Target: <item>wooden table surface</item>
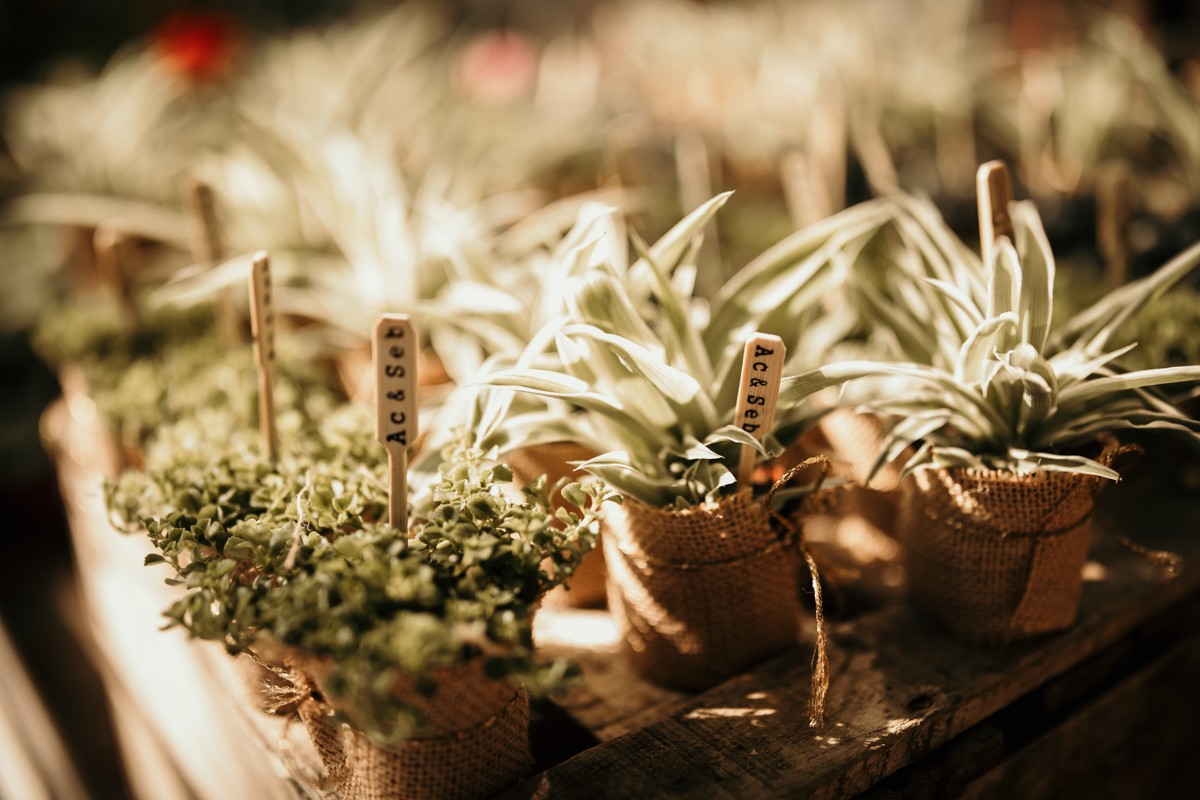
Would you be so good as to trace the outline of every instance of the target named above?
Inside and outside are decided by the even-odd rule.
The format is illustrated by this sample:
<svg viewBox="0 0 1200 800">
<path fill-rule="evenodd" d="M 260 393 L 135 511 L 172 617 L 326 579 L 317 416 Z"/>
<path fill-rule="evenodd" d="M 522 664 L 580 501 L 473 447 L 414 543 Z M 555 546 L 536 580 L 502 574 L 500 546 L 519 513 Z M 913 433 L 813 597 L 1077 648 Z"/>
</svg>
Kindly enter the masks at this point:
<svg viewBox="0 0 1200 800">
<path fill-rule="evenodd" d="M 839 573 L 830 591 L 832 680 L 825 725 L 807 726 L 811 646 L 800 646 L 698 695 L 671 691 L 641 680 L 620 655 L 619 634 L 608 612 L 543 608 L 534 633 L 540 649 L 579 661 L 586 681 L 558 700 L 537 703 L 532 736 L 541 771 L 500 796 L 507 798 L 698 798 L 848 797 L 871 791 L 875 797 L 1063 797 L 1065 777 L 1083 772 L 1122 790 L 1108 796 L 1132 796 L 1179 764 L 1163 760 L 1200 721 L 1200 703 L 1176 687 L 1192 686 L 1200 661 L 1200 502 L 1179 487 L 1167 488 L 1145 471 L 1107 494 L 1099 512 L 1078 622 L 1068 631 L 1016 646 L 981 648 L 957 644 L 906 605 L 895 544 L 859 517 L 814 519 L 808 533 L 830 574 Z M 295 752 L 283 761 L 273 750 L 281 722 L 247 708 L 230 710 L 233 666 L 217 646 L 161 631 L 162 578 L 141 567 L 143 541 L 114 533 L 104 518 L 98 487 L 107 466 L 91 427 L 60 408 L 56 411 L 59 466 L 102 664 L 117 710 L 141 721 L 132 768 L 141 772 L 147 796 L 235 797 L 253 784 L 256 797 L 310 797 L 309 783 L 282 769 L 282 761 L 312 763 Z M 1118 532 L 1183 556 L 1183 568 L 1172 577 L 1117 543 Z M 207 746 L 221 752 L 221 770 L 209 769 L 212 758 L 191 759 L 186 746 L 203 727 L 227 729 Z M 177 691 L 165 709 L 158 682 L 141 673 L 174 674 Z M 155 769 L 172 780 L 151 781 Z"/>
<path fill-rule="evenodd" d="M 696 696 L 672 692 L 641 681 L 617 655 L 616 633 L 605 612 L 557 611 L 539 622 L 539 643 L 547 650 L 576 658 L 583 664 L 587 683 L 561 700 L 561 707 L 599 743 L 537 774 L 502 796 L 506 798 L 706 797 L 751 798 L 786 797 L 839 798 L 861 794 L 894 773 L 922 761 L 952 740 L 968 774 L 1008 758 L 1005 742 L 955 740 L 1013 706 L 1034 703 L 1044 721 L 1122 672 L 1132 670 L 1173 648 L 1184 647 L 1189 665 L 1200 661 L 1200 530 L 1200 506 L 1191 494 L 1178 490 L 1165 491 L 1145 474 L 1108 492 L 1099 511 L 1078 623 L 1068 631 L 1019 645 L 983 648 L 959 644 L 916 614 L 905 602 L 895 560 L 885 541 L 873 542 L 880 557 L 857 565 L 863 573 L 858 581 L 842 581 L 842 618 L 833 623 L 830 649 L 832 679 L 826 723 L 817 729 L 807 725 L 811 647 L 800 647 Z M 846 555 L 873 543 L 849 521 L 813 531 L 827 562 L 853 563 Z M 1185 559 L 1179 573 L 1171 576 L 1118 543 L 1117 533 L 1125 533 L 1144 545 L 1169 549 Z M 1200 717 L 1194 697 L 1180 699 L 1192 717 Z M 535 740 L 560 735 L 552 727 L 535 733 Z M 572 629 L 591 645 L 571 644 Z M 912 787 L 892 793 L 909 797 Z"/>
</svg>

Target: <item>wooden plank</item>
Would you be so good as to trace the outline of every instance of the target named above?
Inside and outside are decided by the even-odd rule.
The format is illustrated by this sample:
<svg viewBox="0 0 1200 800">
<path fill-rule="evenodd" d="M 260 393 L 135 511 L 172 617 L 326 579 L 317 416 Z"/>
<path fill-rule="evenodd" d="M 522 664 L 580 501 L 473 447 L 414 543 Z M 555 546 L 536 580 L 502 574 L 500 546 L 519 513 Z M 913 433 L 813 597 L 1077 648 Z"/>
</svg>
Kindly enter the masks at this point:
<svg viewBox="0 0 1200 800">
<path fill-rule="evenodd" d="M 1184 797 L 1195 792 L 1194 737 L 1197 716 L 1194 696 L 1180 695 L 1179 688 L 1192 686 L 1200 668 L 1200 629 L 1195 631 L 1162 657 L 1108 691 L 1057 727 L 1033 741 L 964 789 L 963 798 L 978 798 L 1143 797 Z"/>
<path fill-rule="evenodd" d="M 636 730 L 632 718 L 606 720 L 606 733 L 623 727 L 629 732 L 567 760 L 506 793 L 503 797 L 698 796 L 764 796 L 847 797 L 863 791 L 1125 637 L 1141 625 L 1200 590 L 1199 543 L 1190 534 L 1200 517 L 1196 504 L 1183 496 L 1142 495 L 1126 484 L 1119 493 L 1137 514 L 1137 530 L 1156 532 L 1147 545 L 1172 547 L 1186 558 L 1181 574 L 1168 578 L 1139 557 L 1119 547 L 1106 529 L 1119 519 L 1129 531 L 1129 509 L 1115 515 L 1110 507 L 1099 521 L 1078 623 L 1066 633 L 1004 648 L 976 648 L 956 643 L 901 603 L 891 602 L 832 627 L 832 683 L 827 724 L 818 730 L 806 727 L 810 648 L 800 648 L 699 695 L 662 704 L 635 721 L 642 725 L 650 715 L 660 718 Z M 639 697 L 646 690 L 627 674 L 622 685 L 605 684 L 602 691 Z M 576 718 L 604 718 L 604 711 L 586 707 Z M 570 712 L 579 694 L 563 700 Z M 598 685 L 587 698 L 594 703 Z"/>
</svg>

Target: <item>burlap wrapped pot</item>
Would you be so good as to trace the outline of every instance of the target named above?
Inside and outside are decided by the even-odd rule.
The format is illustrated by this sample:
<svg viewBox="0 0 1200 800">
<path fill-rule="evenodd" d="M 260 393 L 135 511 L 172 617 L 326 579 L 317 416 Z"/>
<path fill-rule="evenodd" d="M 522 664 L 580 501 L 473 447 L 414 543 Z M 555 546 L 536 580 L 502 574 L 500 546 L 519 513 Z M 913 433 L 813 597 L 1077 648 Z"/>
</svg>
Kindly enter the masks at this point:
<svg viewBox="0 0 1200 800">
<path fill-rule="evenodd" d="M 648 679 L 679 689 L 702 689 L 739 672 L 763 658 L 795 645 L 799 636 L 798 551 L 761 502 L 744 493 L 716 502 L 680 510 L 651 508 L 630 498 L 608 512 L 603 539 L 609 573 L 609 606 L 624 628 L 628 654 L 636 669 Z"/>
<path fill-rule="evenodd" d="M 587 461 L 596 454 L 571 442 L 558 442 L 522 448 L 507 454 L 504 458 L 513 471 L 515 483 L 524 485 L 545 474 L 551 486 L 564 476 L 573 480 L 582 477 L 569 462 Z M 598 547 L 585 555 L 565 586 L 551 590 L 543 600 L 544 606 L 584 608 L 602 607 L 606 601 L 606 586 L 607 572 L 603 550 Z M 556 508 L 562 504 L 556 497 L 554 503 Z"/>
<path fill-rule="evenodd" d="M 846 408 L 838 408 L 823 417 L 820 423 L 820 430 L 830 444 L 839 461 L 847 465 L 854 482 L 844 487 L 841 496 L 841 509 L 845 514 L 859 517 L 881 533 L 894 537 L 900 497 L 900 459 L 886 465 L 869 481 L 871 468 L 883 447 L 887 428 L 876 416 Z"/>
<path fill-rule="evenodd" d="M 908 592 L 915 605 L 959 638 L 970 643 L 1003 643 L 1068 628 L 1075 621 L 1082 589 L 1082 569 L 1090 546 L 1095 498 L 1107 480 L 1073 473 L 1037 472 L 1030 474 L 957 468 L 920 470 L 904 480 L 899 529 L 908 575 Z M 1108 465 L 1120 452 L 1114 443 L 1107 445 L 1098 460 Z"/>
<path fill-rule="evenodd" d="M 320 663 L 289 667 L 296 689 L 288 710 L 303 722 L 326 772 L 320 788 L 331 789 L 345 800 L 475 800 L 490 796 L 525 776 L 533 763 L 528 737 L 529 703 L 527 691 L 506 681 L 488 680 L 482 670 L 482 659 L 478 659 L 434 671 L 430 676 L 438 686 L 429 698 L 418 692 L 414 680 L 401 680 L 394 689 L 400 698 L 420 711 L 425 721 L 419 734 L 396 747 L 383 747 L 349 726 L 336 722 L 321 687 L 323 670 Z"/>
</svg>

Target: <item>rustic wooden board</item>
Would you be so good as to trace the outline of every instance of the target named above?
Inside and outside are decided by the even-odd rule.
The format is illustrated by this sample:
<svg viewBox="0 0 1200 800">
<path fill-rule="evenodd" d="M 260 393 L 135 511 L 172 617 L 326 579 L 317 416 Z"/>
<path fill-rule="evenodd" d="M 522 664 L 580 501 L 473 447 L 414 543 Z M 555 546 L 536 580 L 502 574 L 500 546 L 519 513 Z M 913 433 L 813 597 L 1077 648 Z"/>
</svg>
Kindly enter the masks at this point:
<svg viewBox="0 0 1200 800">
<path fill-rule="evenodd" d="M 966 787 L 960 796 L 965 798 L 1060 797 L 1184 797 L 1195 792 L 1194 740 L 1197 712 L 1195 693 L 1181 695 L 1178 688 L 1191 686 L 1200 672 L 1200 633 L 1195 633 L 1144 669 L 1132 675 L 1050 731 L 1031 742 Z"/>
<path fill-rule="evenodd" d="M 978 648 L 955 643 L 908 608 L 882 562 L 867 564 L 863 572 L 889 578 L 873 586 L 874 601 L 847 604 L 851 611 L 866 610 L 833 626 L 831 655 L 833 680 L 826 726 L 811 730 L 806 724 L 811 649 L 799 648 L 697 696 L 667 696 L 606 659 L 614 646 L 608 643 L 602 666 L 587 657 L 581 658 L 589 685 L 562 700 L 567 713 L 591 725 L 604 742 L 526 781 L 502 797 L 793 797 L 836 798 L 856 795 L 1114 644 L 1173 606 L 1200 592 L 1200 543 L 1194 535 L 1200 509 L 1191 498 L 1132 483 L 1111 494 L 1099 519 L 1078 623 L 1065 633 L 1010 647 Z M 1181 573 L 1171 578 L 1116 543 L 1115 529 L 1131 533 L 1145 545 L 1170 548 L 1186 558 Z M 838 536 L 830 536 L 823 544 L 836 547 Z"/>
</svg>

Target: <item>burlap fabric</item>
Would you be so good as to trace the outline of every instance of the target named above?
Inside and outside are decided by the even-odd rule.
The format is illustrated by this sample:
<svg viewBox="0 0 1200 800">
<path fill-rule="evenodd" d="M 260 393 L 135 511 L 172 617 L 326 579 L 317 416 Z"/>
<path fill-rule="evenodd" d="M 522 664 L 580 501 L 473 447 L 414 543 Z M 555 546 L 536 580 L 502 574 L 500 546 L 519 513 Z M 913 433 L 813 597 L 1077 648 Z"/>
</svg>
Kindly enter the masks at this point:
<svg viewBox="0 0 1200 800">
<path fill-rule="evenodd" d="M 900 516 L 900 533 L 908 574 L 908 592 L 915 605 L 962 640 L 974 643 L 1003 643 L 1070 627 L 1076 616 L 1082 588 L 1081 572 L 1091 542 L 1093 503 L 1105 480 L 1071 473 L 1047 472 L 1019 475 L 1010 472 L 962 469 L 929 469 L 916 472 L 904 481 Z M 1109 464 L 1119 451 L 1113 443 L 1099 457 Z"/>
<path fill-rule="evenodd" d="M 622 505 L 608 511 L 603 540 L 609 572 L 609 606 L 626 631 L 627 650 L 636 669 L 648 679 L 680 689 L 702 689 L 741 671 L 753 663 L 796 644 L 799 636 L 798 549 L 782 534 L 761 502 L 743 493 L 718 502 L 680 510 L 650 508 L 626 496 Z"/>
<path fill-rule="evenodd" d="M 504 681 L 487 680 L 482 671 L 481 659 L 434 671 L 431 676 L 438 688 L 430 698 L 417 693 L 414 680 L 399 681 L 395 690 L 405 702 L 421 710 L 425 723 L 419 735 L 396 747 L 383 747 L 347 725 L 336 722 L 320 688 L 321 679 L 293 663 L 289 668 L 293 691 L 282 706 L 285 713 L 293 713 L 303 722 L 326 773 L 320 787 L 333 790 L 344 800 L 474 800 L 490 796 L 526 775 L 533 762 L 528 738 L 529 700 L 526 690 Z"/>
<path fill-rule="evenodd" d="M 513 471 L 517 485 L 524 485 L 545 474 L 550 486 L 564 477 L 574 480 L 584 476 L 576 472 L 569 462 L 588 460 L 596 454 L 574 443 L 562 442 L 534 446 L 513 451 L 503 458 Z M 605 606 L 607 573 L 603 549 L 598 547 L 584 556 L 566 586 L 549 591 L 543 601 L 546 606 L 586 608 Z M 557 497 L 554 502 L 557 509 L 562 503 Z"/>
</svg>

